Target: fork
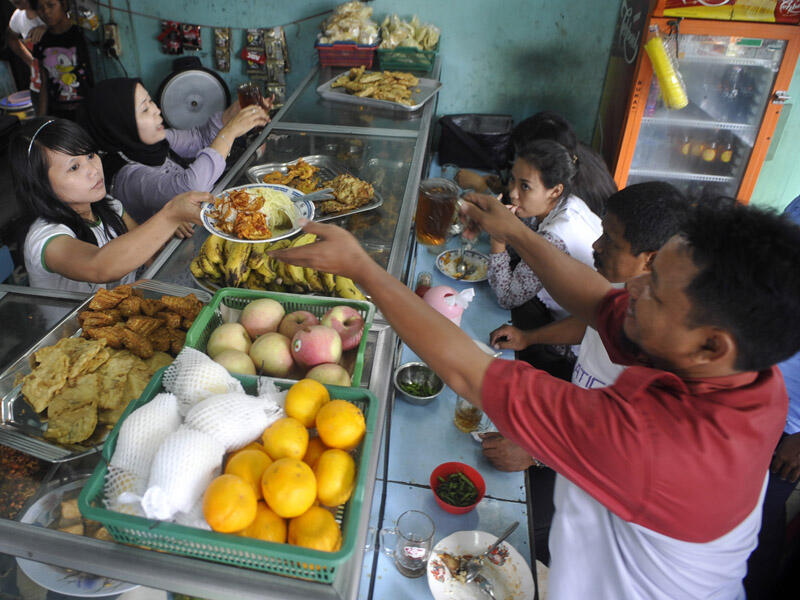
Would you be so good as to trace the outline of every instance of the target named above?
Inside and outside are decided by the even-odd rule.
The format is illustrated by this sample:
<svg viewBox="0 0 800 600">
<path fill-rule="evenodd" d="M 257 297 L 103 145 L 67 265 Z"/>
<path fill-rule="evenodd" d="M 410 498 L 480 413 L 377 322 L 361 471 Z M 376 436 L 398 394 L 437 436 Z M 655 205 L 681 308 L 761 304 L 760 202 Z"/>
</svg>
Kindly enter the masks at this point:
<svg viewBox="0 0 800 600">
<path fill-rule="evenodd" d="M 480 590 L 494 600 L 496 600 L 496 597 L 494 593 L 492 584 L 482 575 L 476 575 L 472 582 L 477 584 Z"/>
</svg>

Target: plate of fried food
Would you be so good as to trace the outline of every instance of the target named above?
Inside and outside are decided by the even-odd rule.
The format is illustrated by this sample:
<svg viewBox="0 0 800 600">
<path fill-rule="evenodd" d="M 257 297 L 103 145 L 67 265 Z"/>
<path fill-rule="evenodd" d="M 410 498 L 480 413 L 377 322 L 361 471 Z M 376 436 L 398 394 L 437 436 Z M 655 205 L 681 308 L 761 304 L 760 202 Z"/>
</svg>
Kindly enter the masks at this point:
<svg viewBox="0 0 800 600">
<path fill-rule="evenodd" d="M 354 176 L 336 161 L 327 155 L 311 155 L 286 163 L 271 163 L 252 167 L 247 174 L 253 182 L 290 186 L 307 194 L 319 190 L 328 188 L 332 189 L 334 198 L 317 203 L 315 221 L 322 222 L 378 208 L 383 204 L 383 199 L 370 183 Z"/>
<path fill-rule="evenodd" d="M 243 185 L 225 190 L 218 195 L 213 202 L 205 205 L 201 213 L 201 219 L 205 228 L 211 233 L 229 241 L 251 243 L 274 241 L 289 237 L 300 231 L 299 218 L 312 220 L 315 212 L 314 203 L 303 200 L 304 193 L 297 189 L 280 184 L 268 183 Z"/>
<path fill-rule="evenodd" d="M 364 66 L 351 69 L 341 75 L 335 77 L 317 88 L 318 95 L 329 100 L 375 106 L 403 112 L 412 112 L 420 109 L 441 88 L 441 82 L 433 79 L 420 78 L 410 73 L 395 71 L 366 71 Z"/>
<path fill-rule="evenodd" d="M 479 573 L 483 581 L 466 583 L 464 574 L 459 568 L 463 560 L 482 554 L 497 540 L 497 536 L 481 531 L 458 531 L 438 542 L 431 553 L 427 567 L 427 576 L 429 588 L 435 600 L 482 600 L 489 597 L 482 587 L 489 587 L 494 592 L 494 597 L 509 600 L 525 600 L 534 596 L 533 576 L 529 565 L 518 551 L 507 542 L 503 542 L 485 559 Z"/>
<path fill-rule="evenodd" d="M 85 519 L 80 514 L 77 503 L 80 492 L 91 473 L 82 473 L 63 481 L 53 482 L 48 490 L 37 499 L 22 515 L 20 522 L 105 541 L 113 541 L 107 530 L 98 522 Z M 92 574 L 42 563 L 17 557 L 19 567 L 27 577 L 42 587 L 68 596 L 87 597 L 103 597 L 117 595 L 139 587 L 139 585 L 115 580 Z"/>
</svg>

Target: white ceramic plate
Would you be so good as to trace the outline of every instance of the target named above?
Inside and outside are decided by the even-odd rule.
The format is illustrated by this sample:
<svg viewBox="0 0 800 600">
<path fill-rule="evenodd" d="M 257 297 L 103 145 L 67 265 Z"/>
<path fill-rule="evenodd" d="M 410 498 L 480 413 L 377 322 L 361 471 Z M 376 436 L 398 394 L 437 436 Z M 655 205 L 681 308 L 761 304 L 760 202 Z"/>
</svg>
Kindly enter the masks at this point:
<svg viewBox="0 0 800 600">
<path fill-rule="evenodd" d="M 455 249 L 445 251 L 438 255 L 435 264 L 438 270 L 446 276 L 457 281 L 468 282 L 478 282 L 485 281 L 488 277 L 489 258 L 485 255 L 473 250 L 465 250 L 463 259 L 468 268 L 475 266 L 475 271 L 468 276 L 460 279 L 455 276 L 455 262 L 457 258 L 459 250 Z"/>
<path fill-rule="evenodd" d="M 22 558 L 16 558 L 20 568 L 32 581 L 45 588 L 65 595 L 81 597 L 103 597 L 121 594 L 139 587 L 139 585 L 115 580 L 104 577 L 45 564 Z M 20 519 L 21 522 L 44 527 L 50 526 L 59 514 L 59 507 L 62 500 L 66 495 L 76 497 L 90 475 L 84 474 L 77 479 L 55 488 L 41 497 L 29 507 Z"/>
<path fill-rule="evenodd" d="M 258 188 L 267 188 L 285 193 L 291 200 L 296 212 L 294 221 L 300 218 L 313 219 L 315 212 L 314 203 L 303 200 L 304 193 L 284 185 L 261 183 L 259 184 L 249 184 L 226 189 L 221 194 L 229 193 L 236 190 Z M 256 240 L 240 239 L 234 235 L 225 233 L 217 228 L 215 219 L 208 214 L 214 206 L 210 203 L 204 206 L 201 212 L 201 219 L 204 226 L 209 232 L 230 241 L 246 243 L 256 243 L 271 242 L 290 237 L 299 232 L 301 228 L 298 226 L 269 238 Z"/>
<path fill-rule="evenodd" d="M 439 557 L 439 553 L 444 552 L 454 555 L 471 554 L 476 555 L 486 551 L 497 539 L 495 535 L 480 531 L 459 531 L 443 539 L 436 544 L 430 556 L 427 567 L 427 577 L 430 590 L 435 600 L 486 600 L 487 596 L 474 583 L 464 584 L 454 579 Z M 496 598 L 506 600 L 526 600 L 533 597 L 534 593 L 533 577 L 529 566 L 516 549 L 507 542 L 503 542 L 481 569 L 481 573 L 493 586 Z"/>
</svg>

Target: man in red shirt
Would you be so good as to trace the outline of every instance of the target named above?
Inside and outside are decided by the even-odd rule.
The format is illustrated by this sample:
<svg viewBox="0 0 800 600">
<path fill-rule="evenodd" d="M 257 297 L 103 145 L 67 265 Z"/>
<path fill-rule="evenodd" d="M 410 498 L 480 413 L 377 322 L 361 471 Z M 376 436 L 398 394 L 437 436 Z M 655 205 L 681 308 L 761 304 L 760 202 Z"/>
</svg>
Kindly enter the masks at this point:
<svg viewBox="0 0 800 600">
<path fill-rule="evenodd" d="M 628 282 L 628 290 L 613 290 L 609 282 L 590 268 L 564 254 L 529 229 L 491 196 L 472 196 L 460 210 L 496 238 L 511 244 L 539 276 L 554 299 L 571 313 L 598 330 L 613 362 L 631 365 L 611 387 L 585 390 L 518 361 L 494 360 L 468 341 L 469 337 L 369 259 L 353 237 L 339 228 L 308 223 L 305 230 L 318 234 L 318 243 L 274 254 L 283 261 L 352 277 L 367 291 L 402 339 L 460 395 L 486 411 L 501 433 L 564 476 L 568 487 L 557 493 L 549 592 L 551 598 L 743 598 L 744 563 L 755 544 L 768 465 L 785 420 L 788 399 L 776 364 L 800 349 L 800 228 L 771 214 L 740 206 L 723 211 L 699 210 L 681 236 L 675 236 L 661 248 L 649 273 Z"/>
</svg>

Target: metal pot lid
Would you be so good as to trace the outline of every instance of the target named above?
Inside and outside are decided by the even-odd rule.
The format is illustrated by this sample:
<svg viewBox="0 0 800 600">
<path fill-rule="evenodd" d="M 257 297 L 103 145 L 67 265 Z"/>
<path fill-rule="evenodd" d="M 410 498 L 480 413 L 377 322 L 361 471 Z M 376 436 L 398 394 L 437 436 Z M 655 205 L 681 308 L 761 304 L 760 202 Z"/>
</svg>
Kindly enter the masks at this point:
<svg viewBox="0 0 800 600">
<path fill-rule="evenodd" d="M 230 99 L 229 93 L 223 81 L 214 73 L 204 70 L 190 69 L 171 74 L 161 85 L 159 103 L 163 118 L 168 126 L 177 129 L 188 129 L 205 124 L 212 115 L 225 109 Z"/>
</svg>

